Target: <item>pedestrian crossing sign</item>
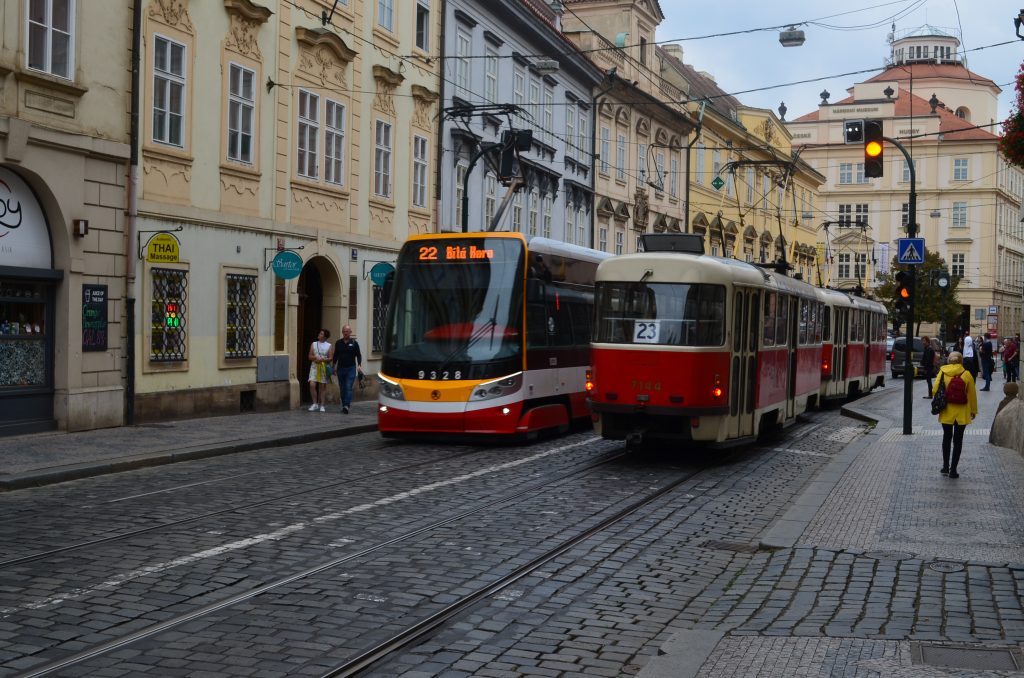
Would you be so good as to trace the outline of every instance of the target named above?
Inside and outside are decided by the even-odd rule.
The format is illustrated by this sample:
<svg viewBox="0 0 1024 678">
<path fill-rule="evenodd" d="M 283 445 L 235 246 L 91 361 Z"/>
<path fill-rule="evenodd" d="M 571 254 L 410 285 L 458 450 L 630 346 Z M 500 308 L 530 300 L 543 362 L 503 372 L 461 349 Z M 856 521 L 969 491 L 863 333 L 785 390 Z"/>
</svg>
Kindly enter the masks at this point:
<svg viewBox="0 0 1024 678">
<path fill-rule="evenodd" d="M 924 238 L 902 238 L 898 240 L 898 263 L 906 265 L 919 264 L 924 264 L 925 249 Z"/>
</svg>

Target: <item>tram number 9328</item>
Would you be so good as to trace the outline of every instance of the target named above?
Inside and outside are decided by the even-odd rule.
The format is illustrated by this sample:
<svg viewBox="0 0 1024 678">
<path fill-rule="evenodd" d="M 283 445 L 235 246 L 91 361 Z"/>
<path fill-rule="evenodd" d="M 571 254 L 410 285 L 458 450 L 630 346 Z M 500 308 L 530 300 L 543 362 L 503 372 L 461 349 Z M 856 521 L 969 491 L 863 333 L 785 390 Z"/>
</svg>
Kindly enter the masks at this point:
<svg viewBox="0 0 1024 678">
<path fill-rule="evenodd" d="M 462 380 L 461 370 L 451 371 L 438 371 L 434 370 L 428 372 L 424 370 L 420 370 L 418 373 L 418 379 L 422 380 L 427 379 L 436 381 L 437 380 Z"/>
</svg>

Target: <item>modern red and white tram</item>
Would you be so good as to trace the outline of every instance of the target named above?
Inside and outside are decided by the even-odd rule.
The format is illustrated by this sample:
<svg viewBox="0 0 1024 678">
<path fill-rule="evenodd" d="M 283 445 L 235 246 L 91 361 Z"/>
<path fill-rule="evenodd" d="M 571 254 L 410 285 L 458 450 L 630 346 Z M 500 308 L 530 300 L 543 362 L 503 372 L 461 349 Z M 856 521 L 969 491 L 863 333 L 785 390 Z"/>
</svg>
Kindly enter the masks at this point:
<svg viewBox="0 0 1024 678">
<path fill-rule="evenodd" d="M 595 317 L 591 377 L 588 386 L 596 427 L 604 437 L 638 444 L 646 440 L 691 442 L 721 446 L 746 442 L 768 430 L 787 425 L 821 398 L 823 346 L 828 306 L 812 285 L 738 260 L 705 256 L 701 237 L 684 234 L 644 235 L 644 252 L 612 258 L 599 264 L 595 284 Z"/>
<path fill-rule="evenodd" d="M 611 255 L 556 241 L 504 232 L 430 234 L 413 236 L 405 243 L 398 257 L 385 327 L 378 413 L 379 432 L 386 437 L 407 437 L 467 435 L 535 437 L 540 431 L 566 431 L 572 419 L 589 420 L 584 380 L 589 366 L 594 276 L 598 263 Z"/>
<path fill-rule="evenodd" d="M 884 305 L 843 291 L 818 288 L 816 292 L 820 301 L 824 304 L 824 318 L 822 344 L 820 401 L 826 401 L 856 397 L 884 384 L 885 372 L 885 346 L 887 317 Z"/>
</svg>

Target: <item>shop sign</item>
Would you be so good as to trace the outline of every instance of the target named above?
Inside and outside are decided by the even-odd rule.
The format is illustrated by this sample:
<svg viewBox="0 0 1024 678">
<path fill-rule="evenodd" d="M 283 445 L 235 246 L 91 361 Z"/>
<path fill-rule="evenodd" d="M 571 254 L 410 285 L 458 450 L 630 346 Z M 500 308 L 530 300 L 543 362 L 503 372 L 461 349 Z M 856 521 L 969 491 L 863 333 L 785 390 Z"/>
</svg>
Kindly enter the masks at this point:
<svg viewBox="0 0 1024 678">
<path fill-rule="evenodd" d="M 379 262 L 372 267 L 370 271 L 371 280 L 374 285 L 380 287 L 384 285 L 388 275 L 392 273 L 395 270 L 392 264 L 385 262 Z"/>
<path fill-rule="evenodd" d="M 156 233 L 149 239 L 146 249 L 146 261 L 153 263 L 177 263 L 180 258 L 180 246 L 179 242 L 175 236 L 169 233 Z"/>
<path fill-rule="evenodd" d="M 272 268 L 275 275 L 284 280 L 294 279 L 300 275 L 303 267 L 303 263 L 301 257 L 294 252 L 287 250 L 281 250 L 274 258 L 272 262 Z"/>
<path fill-rule="evenodd" d="M 83 288 L 82 351 L 105 351 L 107 347 L 108 317 L 108 306 L 107 285 L 93 285 L 85 284 Z"/>
<path fill-rule="evenodd" d="M 4 168 L 0 168 L 0 266 L 9 266 L 50 269 L 52 265 L 50 237 L 47 223 L 42 209 L 28 185 L 17 175 Z"/>
</svg>

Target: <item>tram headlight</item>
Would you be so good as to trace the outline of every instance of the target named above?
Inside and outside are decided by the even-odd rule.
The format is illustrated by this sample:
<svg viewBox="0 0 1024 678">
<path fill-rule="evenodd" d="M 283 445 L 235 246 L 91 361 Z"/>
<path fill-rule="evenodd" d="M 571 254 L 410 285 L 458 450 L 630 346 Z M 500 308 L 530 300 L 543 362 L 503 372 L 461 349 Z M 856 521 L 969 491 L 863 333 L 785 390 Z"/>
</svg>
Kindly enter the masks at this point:
<svg viewBox="0 0 1024 678">
<path fill-rule="evenodd" d="M 379 391 L 385 397 L 395 400 L 404 400 L 404 392 L 400 384 L 378 375 L 378 379 L 380 383 Z"/>
<path fill-rule="evenodd" d="M 482 401 L 506 396 L 519 391 L 522 385 L 522 371 L 518 373 L 480 384 L 474 388 L 470 396 L 470 401 Z"/>
</svg>

